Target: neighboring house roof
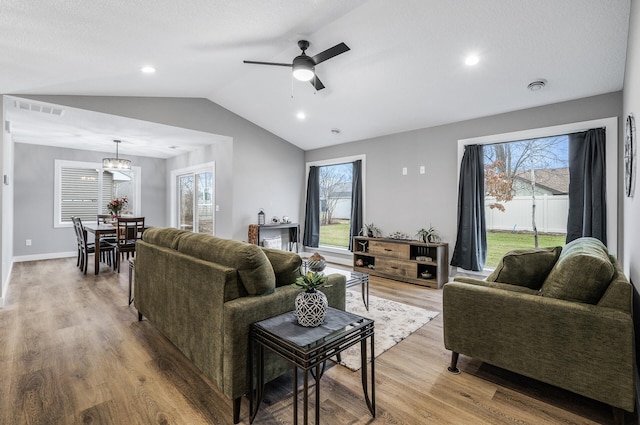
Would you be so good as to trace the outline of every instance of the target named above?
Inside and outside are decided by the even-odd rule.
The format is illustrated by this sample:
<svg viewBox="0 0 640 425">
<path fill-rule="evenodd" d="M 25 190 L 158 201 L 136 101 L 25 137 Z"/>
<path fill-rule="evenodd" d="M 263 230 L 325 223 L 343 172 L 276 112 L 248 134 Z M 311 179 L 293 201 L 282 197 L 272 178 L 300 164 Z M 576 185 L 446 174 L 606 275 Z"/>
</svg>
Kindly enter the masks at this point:
<svg viewBox="0 0 640 425">
<path fill-rule="evenodd" d="M 536 186 L 549 190 L 554 195 L 559 195 L 568 194 L 569 188 L 569 170 L 568 166 L 563 168 L 549 169 L 542 169 L 534 170 L 535 182 Z M 516 179 L 529 184 L 531 183 L 530 171 L 529 170 L 518 173 L 515 177 Z"/>
</svg>

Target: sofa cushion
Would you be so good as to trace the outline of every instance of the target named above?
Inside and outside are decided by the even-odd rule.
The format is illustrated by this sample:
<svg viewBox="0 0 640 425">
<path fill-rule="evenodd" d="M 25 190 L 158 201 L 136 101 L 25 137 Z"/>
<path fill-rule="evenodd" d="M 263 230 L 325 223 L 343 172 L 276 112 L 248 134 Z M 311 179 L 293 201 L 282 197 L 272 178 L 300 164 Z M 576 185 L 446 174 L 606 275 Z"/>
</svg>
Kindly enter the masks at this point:
<svg viewBox="0 0 640 425">
<path fill-rule="evenodd" d="M 540 289 L 543 283 L 557 261 L 563 248 L 558 246 L 558 247 L 531 249 L 520 249 L 509 251 L 500 261 L 494 272 L 489 275 L 486 280 L 492 282 L 498 282 L 521 286 L 533 289 Z"/>
<path fill-rule="evenodd" d="M 190 232 L 184 230 L 173 228 L 167 228 L 153 227 L 145 230 L 142 237 L 144 241 L 152 244 L 176 250 L 178 238 L 182 235 L 190 233 Z"/>
<path fill-rule="evenodd" d="M 178 240 L 177 250 L 184 254 L 237 269 L 238 275 L 248 294 L 253 295 L 258 295 L 272 293 L 275 288 L 275 276 L 273 268 L 267 257 L 260 247 L 248 243 L 225 239 L 203 234 L 190 233 L 182 236 Z"/>
<path fill-rule="evenodd" d="M 272 266 L 275 274 L 276 283 L 276 287 L 279 287 L 295 283 L 297 277 L 301 276 L 301 272 L 300 270 L 302 261 L 299 255 L 292 252 L 275 249 L 266 248 L 262 248 Z"/>
<path fill-rule="evenodd" d="M 605 292 L 614 276 L 615 268 L 610 259 L 606 247 L 599 240 L 589 237 L 585 237 L 574 240 L 565 246 L 558 260 L 540 289 L 540 294 L 543 296 L 591 304 L 596 304 Z"/>
</svg>

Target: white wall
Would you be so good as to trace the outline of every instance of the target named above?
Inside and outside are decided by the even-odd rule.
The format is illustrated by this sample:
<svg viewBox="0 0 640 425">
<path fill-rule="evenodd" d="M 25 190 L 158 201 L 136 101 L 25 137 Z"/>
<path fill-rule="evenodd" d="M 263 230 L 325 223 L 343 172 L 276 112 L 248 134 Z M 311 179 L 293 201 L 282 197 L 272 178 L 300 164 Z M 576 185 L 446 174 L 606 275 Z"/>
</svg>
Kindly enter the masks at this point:
<svg viewBox="0 0 640 425">
<path fill-rule="evenodd" d="M 636 136 L 634 149 L 635 189 L 632 197 L 622 196 L 622 223 L 620 235 L 624 249 L 622 259 L 624 271 L 634 285 L 634 319 L 636 336 L 640 331 L 640 193 L 638 189 L 638 144 L 640 137 Z M 631 4 L 630 25 L 623 95 L 623 112 L 621 122 L 623 127 L 627 114 L 633 114 L 636 120 L 636 135 L 638 130 L 640 121 L 640 4 L 634 0 Z M 620 164 L 625 164 L 622 162 L 624 134 L 621 130 L 620 145 Z M 637 364 L 640 353 L 639 338 L 636 338 L 636 348 Z M 622 177 L 622 165 L 620 176 Z"/>
<path fill-rule="evenodd" d="M 623 269 L 633 282 L 636 288 L 640 288 L 640 204 L 637 173 L 638 161 L 638 143 L 640 139 L 636 134 L 635 143 L 635 158 L 634 162 L 636 187 L 633 197 L 623 197 L 623 231 L 621 235 L 623 239 L 624 252 Z M 636 120 L 636 133 L 640 127 L 640 4 L 632 2 L 631 6 L 630 29 L 629 34 L 623 96 L 623 112 L 621 123 L 625 121 L 627 114 L 633 114 Z M 622 156 L 623 153 L 624 131 L 621 131 L 620 150 Z M 620 155 L 621 163 L 625 163 Z"/>
<path fill-rule="evenodd" d="M 0 139 L 3 148 L 0 150 L 2 169 L 0 179 L 0 211 L 2 211 L 2 226 L 0 230 L 0 260 L 2 269 L 0 275 L 1 279 L 0 284 L 0 307 L 3 306 L 11 270 L 13 253 L 12 245 L 13 239 L 13 221 L 14 217 L 12 203 L 14 190 L 13 141 L 10 133 L 5 126 L 5 111 L 4 102 L 2 102 L 0 115 L 2 128 Z M 3 176 L 6 176 L 8 184 L 4 184 Z"/>
</svg>

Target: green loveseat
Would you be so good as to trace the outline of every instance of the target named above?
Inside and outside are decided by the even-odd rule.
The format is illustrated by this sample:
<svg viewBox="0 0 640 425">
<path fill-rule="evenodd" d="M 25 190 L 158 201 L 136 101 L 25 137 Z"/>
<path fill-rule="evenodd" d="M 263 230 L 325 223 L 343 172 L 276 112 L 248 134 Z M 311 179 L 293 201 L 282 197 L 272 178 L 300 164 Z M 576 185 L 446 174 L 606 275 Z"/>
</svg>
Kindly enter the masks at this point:
<svg viewBox="0 0 640 425">
<path fill-rule="evenodd" d="M 300 273 L 301 258 L 295 253 L 264 249 L 255 245 L 169 228 L 151 228 L 144 232 L 143 239 L 137 243 L 136 256 L 134 297 L 140 320 L 145 317 L 206 375 L 208 379 L 233 401 L 234 424 L 239 421 L 241 396 L 248 393 L 247 363 L 250 324 L 294 309 L 294 300 L 300 290 L 291 285 Z M 322 289 L 332 307 L 345 310 L 345 276 L 331 275 L 327 286 Z M 283 360 L 271 355 L 266 357 L 265 378 L 268 382 L 290 368 Z"/>
<path fill-rule="evenodd" d="M 460 277 L 444 285 L 443 296 L 444 344 L 452 353 L 452 361 L 449 370 L 456 373 L 459 353 L 614 406 L 614 414 L 621 417 L 621 408 L 632 413 L 635 401 L 634 372 L 634 335 L 632 315 L 632 287 L 614 257 L 610 256 L 602 242 L 592 238 L 580 238 L 570 243 L 563 249 L 557 248 L 515 251 L 507 254 L 493 274 L 486 281 Z"/>
</svg>

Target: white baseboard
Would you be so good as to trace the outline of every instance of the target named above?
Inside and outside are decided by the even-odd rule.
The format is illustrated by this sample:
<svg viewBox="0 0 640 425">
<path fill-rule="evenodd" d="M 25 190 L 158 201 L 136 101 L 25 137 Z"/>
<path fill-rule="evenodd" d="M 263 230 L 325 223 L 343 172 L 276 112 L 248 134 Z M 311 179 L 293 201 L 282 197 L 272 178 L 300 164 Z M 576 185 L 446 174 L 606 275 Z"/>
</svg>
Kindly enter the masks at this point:
<svg viewBox="0 0 640 425">
<path fill-rule="evenodd" d="M 51 253 L 21 256 L 17 256 L 12 258 L 14 263 L 30 261 L 44 260 L 62 258 L 73 257 L 77 256 L 77 251 L 70 252 Z"/>
</svg>

